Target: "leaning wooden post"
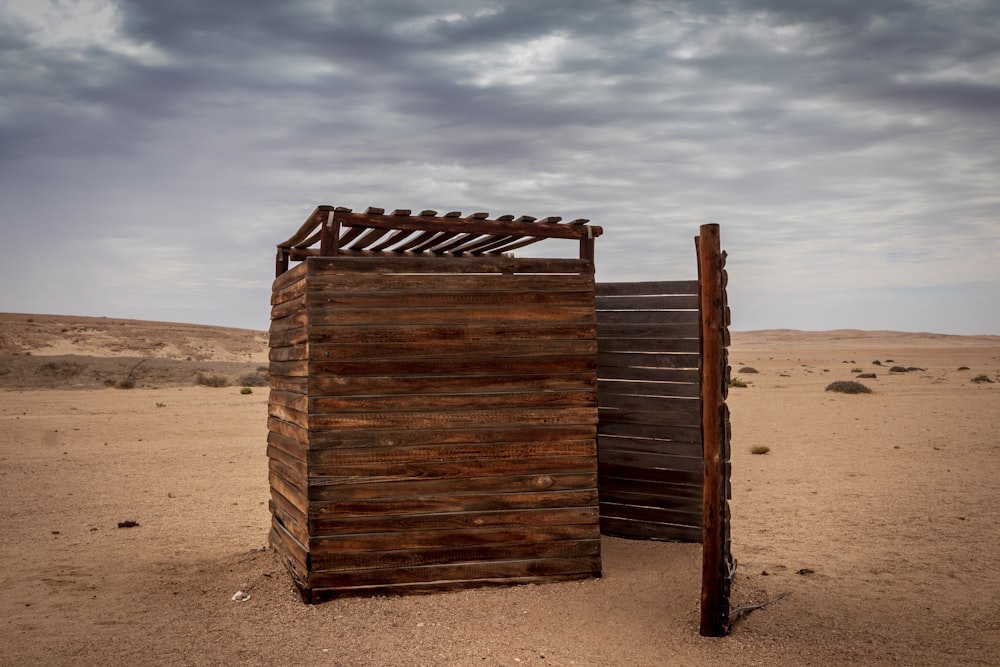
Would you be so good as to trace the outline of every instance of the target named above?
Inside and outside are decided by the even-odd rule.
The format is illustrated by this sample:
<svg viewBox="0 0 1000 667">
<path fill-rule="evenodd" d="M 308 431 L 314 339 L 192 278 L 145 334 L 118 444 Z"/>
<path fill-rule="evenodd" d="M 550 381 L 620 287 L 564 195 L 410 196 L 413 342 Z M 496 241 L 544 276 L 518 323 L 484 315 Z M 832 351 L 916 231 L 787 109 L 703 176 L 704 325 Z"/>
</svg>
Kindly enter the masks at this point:
<svg viewBox="0 0 1000 667">
<path fill-rule="evenodd" d="M 702 542 L 703 550 L 700 634 L 704 636 L 720 636 L 726 634 L 728 623 L 728 604 L 724 593 L 726 584 L 725 529 L 724 505 L 725 501 L 724 477 L 722 467 L 725 420 L 723 414 L 725 402 L 725 318 L 724 287 L 722 283 L 722 259 L 719 224 L 709 224 L 700 226 L 700 234 L 696 241 L 700 289 L 701 357 L 702 372 L 701 385 L 701 420 L 704 466 Z"/>
</svg>

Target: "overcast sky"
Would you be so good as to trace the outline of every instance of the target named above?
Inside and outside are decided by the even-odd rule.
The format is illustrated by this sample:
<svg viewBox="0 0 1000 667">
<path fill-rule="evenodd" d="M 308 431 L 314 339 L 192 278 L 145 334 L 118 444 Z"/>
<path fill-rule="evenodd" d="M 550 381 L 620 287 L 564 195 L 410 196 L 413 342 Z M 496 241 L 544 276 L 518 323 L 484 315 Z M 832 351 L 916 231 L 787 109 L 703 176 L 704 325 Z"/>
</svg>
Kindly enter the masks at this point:
<svg viewBox="0 0 1000 667">
<path fill-rule="evenodd" d="M 694 236 L 702 223 L 719 222 L 728 256 L 734 330 L 867 328 L 1000 335 L 1000 4 L 994 0 L 701 0 L 692 2 L 565 0 L 357 1 L 308 0 L 0 0 L 0 311 L 121 317 L 267 328 L 275 244 L 290 236 L 317 204 L 543 216 L 584 217 L 605 229 L 597 244 L 598 281 L 695 278 Z"/>
</svg>

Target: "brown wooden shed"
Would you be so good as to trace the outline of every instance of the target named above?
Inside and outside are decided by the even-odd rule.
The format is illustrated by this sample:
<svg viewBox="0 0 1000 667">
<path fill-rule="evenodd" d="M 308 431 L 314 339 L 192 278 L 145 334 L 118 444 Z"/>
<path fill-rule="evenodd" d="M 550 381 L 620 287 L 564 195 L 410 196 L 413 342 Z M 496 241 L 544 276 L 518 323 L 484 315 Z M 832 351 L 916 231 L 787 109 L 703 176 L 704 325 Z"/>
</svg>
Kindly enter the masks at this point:
<svg viewBox="0 0 1000 667">
<path fill-rule="evenodd" d="M 378 594 L 571 579 L 600 575 L 596 440 L 597 398 L 593 241 L 602 231 L 579 220 L 473 216 L 370 209 L 363 214 L 321 205 L 292 238 L 279 245 L 270 334 L 269 456 L 272 518 L 271 544 L 285 561 L 305 600 L 316 601 L 340 595 Z M 505 253 L 533 242 L 559 238 L 579 245 L 578 259 L 513 258 Z M 304 260 L 287 271 L 288 260 Z"/>
<path fill-rule="evenodd" d="M 475 214 L 366 210 L 319 206 L 291 239 L 279 244 L 272 302 L 268 436 L 272 524 L 270 539 L 307 603 L 347 595 L 420 592 L 478 586 L 566 580 L 601 575 L 600 535 L 703 542 L 702 634 L 723 634 L 728 624 L 730 583 L 734 567 L 728 539 L 729 456 L 726 276 L 717 225 L 705 225 L 696 239 L 699 274 L 693 281 L 594 284 L 594 240 L 603 230 L 585 221 Z M 574 259 L 514 258 L 509 252 L 541 240 L 552 246 L 560 240 L 579 245 Z"/>
</svg>

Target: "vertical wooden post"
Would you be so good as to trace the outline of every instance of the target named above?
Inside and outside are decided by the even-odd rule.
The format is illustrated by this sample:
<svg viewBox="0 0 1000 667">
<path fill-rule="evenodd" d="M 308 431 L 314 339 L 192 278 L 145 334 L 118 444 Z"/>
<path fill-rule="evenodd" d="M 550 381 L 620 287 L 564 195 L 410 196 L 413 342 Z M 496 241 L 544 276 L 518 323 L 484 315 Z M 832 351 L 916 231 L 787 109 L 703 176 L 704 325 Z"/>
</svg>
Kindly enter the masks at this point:
<svg viewBox="0 0 1000 667">
<path fill-rule="evenodd" d="M 592 228 L 588 227 L 588 236 L 580 238 L 580 259 L 582 260 L 593 261 L 595 257 L 595 246 Z"/>
<path fill-rule="evenodd" d="M 340 241 L 340 222 L 336 220 L 334 211 L 329 211 L 328 216 L 321 229 L 320 242 L 320 256 L 329 256 L 336 255 L 339 249 Z"/>
<path fill-rule="evenodd" d="M 276 256 L 276 261 L 275 274 L 277 278 L 289 269 L 289 252 L 283 248 L 278 248 Z"/>
<path fill-rule="evenodd" d="M 725 435 L 725 426 L 723 417 L 725 384 L 725 342 L 724 289 L 722 283 L 722 258 L 719 227 L 716 223 L 700 226 L 700 236 L 696 239 L 700 292 L 702 382 L 701 387 L 702 436 L 704 464 L 703 520 L 702 531 L 703 552 L 700 633 L 704 636 L 720 636 L 726 633 L 729 610 L 724 593 L 726 582 L 724 495 L 724 479 L 722 467 L 722 442 Z"/>
</svg>

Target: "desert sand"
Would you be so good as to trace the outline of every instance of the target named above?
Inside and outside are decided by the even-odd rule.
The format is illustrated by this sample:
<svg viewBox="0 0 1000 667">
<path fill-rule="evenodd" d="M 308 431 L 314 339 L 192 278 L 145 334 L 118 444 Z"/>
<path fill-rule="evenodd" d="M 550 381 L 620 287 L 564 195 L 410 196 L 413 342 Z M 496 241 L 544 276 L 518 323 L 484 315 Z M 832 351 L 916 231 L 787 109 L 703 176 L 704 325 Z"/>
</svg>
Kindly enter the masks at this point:
<svg viewBox="0 0 1000 667">
<path fill-rule="evenodd" d="M 267 547 L 266 386 L 242 394 L 237 380 L 266 366 L 266 336 L 262 332 L 102 318 L 4 314 L 0 316 L 0 486 L 3 498 L 0 589 L 2 665 L 845 665 L 849 664 L 992 665 L 1000 661 L 1000 577 L 995 558 L 1000 521 L 1000 337 L 963 337 L 887 332 L 735 332 L 730 355 L 734 373 L 748 385 L 730 392 L 733 428 L 732 539 L 738 566 L 733 592 L 734 606 L 776 600 L 739 620 L 728 637 L 709 639 L 697 635 L 701 546 L 603 538 L 603 579 L 397 598 L 346 599 L 305 606 Z M 852 395 L 823 391 L 834 380 L 856 380 L 860 372 L 877 374 L 863 381 L 873 393 Z M 199 386 L 198 374 L 227 376 L 230 387 Z M 117 388 L 132 373 L 133 389 Z M 890 373 L 894 364 L 915 370 Z M 994 383 L 970 381 L 983 374 Z"/>
</svg>

